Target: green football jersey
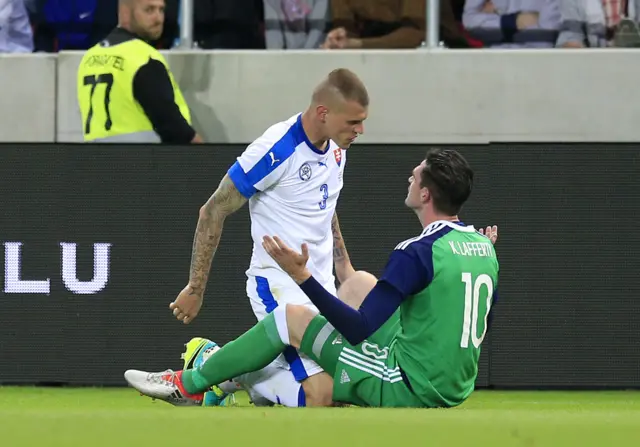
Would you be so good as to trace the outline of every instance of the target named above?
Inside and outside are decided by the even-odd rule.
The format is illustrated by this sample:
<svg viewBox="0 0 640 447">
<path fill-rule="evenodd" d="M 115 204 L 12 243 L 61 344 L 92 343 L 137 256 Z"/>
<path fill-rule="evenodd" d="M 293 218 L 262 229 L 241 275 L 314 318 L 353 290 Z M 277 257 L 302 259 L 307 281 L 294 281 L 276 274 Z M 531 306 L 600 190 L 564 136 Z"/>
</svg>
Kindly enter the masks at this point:
<svg viewBox="0 0 640 447">
<path fill-rule="evenodd" d="M 487 331 L 487 320 L 497 287 L 499 267 L 494 248 L 489 239 L 479 233 L 471 226 L 444 221 L 437 221 L 426 227 L 421 235 L 399 244 L 395 250 L 401 250 L 418 262 L 427 276 L 425 288 L 405 299 L 400 308 L 400 328 L 394 348 L 398 362 L 406 374 L 415 393 L 420 399 L 430 402 L 439 401 L 445 406 L 455 406 L 463 402 L 473 391 L 477 375 L 481 345 Z"/>
</svg>

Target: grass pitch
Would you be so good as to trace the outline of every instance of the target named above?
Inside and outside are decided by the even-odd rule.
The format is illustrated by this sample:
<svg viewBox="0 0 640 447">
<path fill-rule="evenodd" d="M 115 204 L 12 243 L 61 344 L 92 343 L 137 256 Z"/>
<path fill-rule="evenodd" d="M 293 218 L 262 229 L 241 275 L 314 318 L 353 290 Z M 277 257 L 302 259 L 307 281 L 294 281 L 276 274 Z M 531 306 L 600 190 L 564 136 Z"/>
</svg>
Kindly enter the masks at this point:
<svg viewBox="0 0 640 447">
<path fill-rule="evenodd" d="M 132 389 L 69 389 L 18 387 L 0 387 L 0 447 L 39 446 L 88 446 L 95 447 L 196 445 L 201 446 L 340 446 L 383 446 L 388 447 L 417 446 L 463 446 L 467 447 L 536 446 L 640 446 L 640 392 L 512 392 L 478 391 L 463 405 L 455 409 L 434 410 L 336 408 L 298 409 L 249 407 L 246 396 L 238 397 L 239 407 L 217 408 L 177 408 L 139 396 Z"/>
</svg>

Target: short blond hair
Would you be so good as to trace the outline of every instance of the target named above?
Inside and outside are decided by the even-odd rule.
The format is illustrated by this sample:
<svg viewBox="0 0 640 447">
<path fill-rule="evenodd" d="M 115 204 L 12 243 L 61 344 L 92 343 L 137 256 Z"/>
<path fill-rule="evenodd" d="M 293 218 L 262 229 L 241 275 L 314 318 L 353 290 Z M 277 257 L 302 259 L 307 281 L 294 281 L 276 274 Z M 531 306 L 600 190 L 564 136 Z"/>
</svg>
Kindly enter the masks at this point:
<svg viewBox="0 0 640 447">
<path fill-rule="evenodd" d="M 315 89 L 312 98 L 315 103 L 319 103 L 327 100 L 327 96 L 337 96 L 346 101 L 354 101 L 364 107 L 368 107 L 369 103 L 369 97 L 368 92 L 364 84 L 354 72 L 345 68 L 340 68 L 332 71 L 326 77 Z"/>
</svg>

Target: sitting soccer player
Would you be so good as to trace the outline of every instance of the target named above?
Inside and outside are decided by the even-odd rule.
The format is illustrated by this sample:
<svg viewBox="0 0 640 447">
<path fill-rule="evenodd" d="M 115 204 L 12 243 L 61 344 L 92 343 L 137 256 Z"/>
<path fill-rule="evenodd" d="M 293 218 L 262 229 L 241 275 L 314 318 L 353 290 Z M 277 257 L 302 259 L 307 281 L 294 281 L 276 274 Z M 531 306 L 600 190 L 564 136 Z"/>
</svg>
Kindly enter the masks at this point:
<svg viewBox="0 0 640 447">
<path fill-rule="evenodd" d="M 151 373 L 135 370 L 125 371 L 125 378 L 130 385 L 145 395 L 177 405 L 200 405 L 206 390 L 229 379 L 265 367 L 289 345 L 308 355 L 333 377 L 333 401 L 363 406 L 384 407 L 451 407 L 463 403 L 475 388 L 481 344 L 487 331 L 490 310 L 495 300 L 499 268 L 492 240 L 460 222 L 457 215 L 471 193 L 474 173 L 465 159 L 455 150 L 435 149 L 413 171 L 405 204 L 415 211 L 423 227 L 422 233 L 399 244 L 392 253 L 379 281 L 364 273 L 355 275 L 342 285 L 343 292 L 356 300 L 359 295 L 367 295 L 357 310 L 326 291 L 307 270 L 308 250 L 304 244 L 300 254 L 286 246 L 279 238 L 265 236 L 263 244 L 266 251 L 299 286 L 320 311 L 320 316 L 305 306 L 288 304 L 277 308 L 249 331 L 220 349 L 197 369 Z"/>
<path fill-rule="evenodd" d="M 211 387 L 204 395 L 203 406 L 223 406 L 232 405 L 235 400 L 232 394 L 241 389 L 249 394 L 250 402 L 256 406 L 271 406 L 275 404 L 287 405 L 286 401 L 280 400 L 277 391 L 267 396 L 263 396 L 259 392 L 266 386 L 275 384 L 281 376 L 283 383 L 281 388 L 285 388 L 289 378 L 285 370 L 280 369 L 277 364 L 272 363 L 261 370 L 239 376 L 233 379 Z M 376 277 L 366 272 L 355 270 L 338 290 L 338 297 L 354 309 L 358 309 L 366 295 L 376 283 Z M 198 369 L 211 355 L 221 348 L 217 343 L 209 339 L 201 337 L 194 337 L 185 344 L 185 351 L 181 355 L 184 365 L 183 369 Z M 493 230 L 489 227 L 486 231 L 497 238 L 497 226 Z M 331 388 L 328 393 L 333 393 Z"/>
</svg>

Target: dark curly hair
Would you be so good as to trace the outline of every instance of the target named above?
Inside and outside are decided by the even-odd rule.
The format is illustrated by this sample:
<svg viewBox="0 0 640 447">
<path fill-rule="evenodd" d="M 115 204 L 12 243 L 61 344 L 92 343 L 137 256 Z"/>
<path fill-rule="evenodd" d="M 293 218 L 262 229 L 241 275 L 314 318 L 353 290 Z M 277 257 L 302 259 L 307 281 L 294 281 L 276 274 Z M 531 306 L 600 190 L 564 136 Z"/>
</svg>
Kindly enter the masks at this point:
<svg viewBox="0 0 640 447">
<path fill-rule="evenodd" d="M 433 148 L 427 154 L 425 160 L 425 166 L 421 174 L 420 186 L 428 189 L 433 198 L 435 210 L 450 216 L 457 215 L 470 195 L 472 190 L 474 174 L 472 169 L 464 157 L 458 152 L 452 149 Z"/>
</svg>

